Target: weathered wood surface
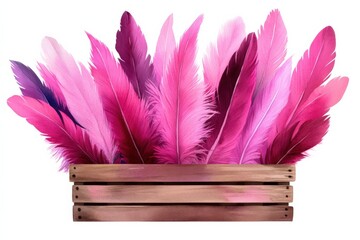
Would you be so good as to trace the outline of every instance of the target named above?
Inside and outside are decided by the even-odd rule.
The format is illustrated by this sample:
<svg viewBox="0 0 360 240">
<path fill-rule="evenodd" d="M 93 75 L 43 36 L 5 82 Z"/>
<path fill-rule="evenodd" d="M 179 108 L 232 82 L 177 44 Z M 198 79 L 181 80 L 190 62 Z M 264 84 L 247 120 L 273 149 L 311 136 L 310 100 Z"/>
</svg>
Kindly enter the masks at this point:
<svg viewBox="0 0 360 240">
<path fill-rule="evenodd" d="M 73 202 L 80 203 L 166 203 L 287 203 L 292 202 L 293 194 L 293 190 L 291 186 L 281 185 L 73 185 Z"/>
<path fill-rule="evenodd" d="M 152 205 L 128 206 L 80 206 L 75 205 L 73 209 L 73 217 L 74 221 L 292 221 L 293 217 L 293 208 L 289 206 L 283 206 L 279 205 L 275 206 L 222 206 L 202 205 L 198 206 L 186 205 L 174 205 L 156 206 Z"/>
<path fill-rule="evenodd" d="M 149 164 L 127 164 L 105 165 L 80 164 L 70 166 L 70 181 L 73 182 L 158 182 L 243 182 L 288 182 L 295 181 L 295 165 L 228 165 L 223 164 L 203 165 L 179 165 Z"/>
</svg>

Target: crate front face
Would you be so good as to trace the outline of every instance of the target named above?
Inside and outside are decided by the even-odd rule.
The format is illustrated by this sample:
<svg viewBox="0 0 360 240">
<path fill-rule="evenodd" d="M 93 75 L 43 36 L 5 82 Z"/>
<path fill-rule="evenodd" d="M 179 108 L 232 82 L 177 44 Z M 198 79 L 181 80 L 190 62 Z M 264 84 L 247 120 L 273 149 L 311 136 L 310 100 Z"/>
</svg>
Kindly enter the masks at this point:
<svg viewBox="0 0 360 240">
<path fill-rule="evenodd" d="M 293 200 L 293 188 L 288 183 L 295 180 L 295 167 L 291 165 L 73 165 L 70 169 L 70 181 L 74 182 L 73 190 L 74 214 L 74 221 L 291 221 L 293 216 L 293 208 L 287 205 Z"/>
</svg>

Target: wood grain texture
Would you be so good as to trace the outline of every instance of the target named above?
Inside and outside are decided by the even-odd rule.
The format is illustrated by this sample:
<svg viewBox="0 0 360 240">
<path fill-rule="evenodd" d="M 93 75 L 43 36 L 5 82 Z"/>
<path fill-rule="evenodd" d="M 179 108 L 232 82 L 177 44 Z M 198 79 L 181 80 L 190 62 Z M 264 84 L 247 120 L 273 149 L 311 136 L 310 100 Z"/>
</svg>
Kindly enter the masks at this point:
<svg viewBox="0 0 360 240">
<path fill-rule="evenodd" d="M 199 206 L 183 205 L 152 206 L 147 205 L 141 206 L 74 206 L 73 211 L 73 217 L 74 221 L 292 221 L 293 217 L 293 208 L 289 206 L 221 206 L 203 205 Z"/>
<path fill-rule="evenodd" d="M 155 203 L 287 203 L 292 202 L 293 194 L 293 190 L 291 186 L 277 185 L 103 185 L 73 185 L 73 202 L 80 203 L 144 203 L 148 204 Z"/>
<path fill-rule="evenodd" d="M 81 165 L 71 165 L 70 170 L 70 181 L 73 182 L 288 182 L 295 181 L 295 165 L 226 165 L 222 164 L 204 165 L 179 165 L 149 164 L 127 164 L 105 165 L 79 164 Z"/>
</svg>

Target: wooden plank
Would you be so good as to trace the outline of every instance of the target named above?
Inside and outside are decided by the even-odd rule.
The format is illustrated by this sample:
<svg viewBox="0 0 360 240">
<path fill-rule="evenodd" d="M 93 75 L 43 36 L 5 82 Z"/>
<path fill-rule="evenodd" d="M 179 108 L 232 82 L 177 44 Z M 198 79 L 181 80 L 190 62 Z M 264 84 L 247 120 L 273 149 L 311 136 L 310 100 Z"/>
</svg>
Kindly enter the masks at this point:
<svg viewBox="0 0 360 240">
<path fill-rule="evenodd" d="M 257 165 L 253 164 L 243 165 L 218 164 L 200 165 L 181 165 L 159 164 L 125 164 L 103 165 L 82 164 L 78 165 L 71 165 L 70 170 L 70 181 L 73 182 L 284 182 L 295 181 L 295 165 Z"/>
<path fill-rule="evenodd" d="M 144 205 L 140 206 L 136 205 L 120 206 L 75 206 L 73 208 L 73 217 L 74 221 L 292 221 L 293 217 L 293 208 L 290 206 L 220 206 L 205 205 L 196 206 L 188 205 L 170 205 L 158 206 Z"/>
<path fill-rule="evenodd" d="M 73 185 L 73 202 L 80 203 L 287 203 L 292 202 L 293 196 L 293 189 L 291 186 L 277 185 Z"/>
</svg>

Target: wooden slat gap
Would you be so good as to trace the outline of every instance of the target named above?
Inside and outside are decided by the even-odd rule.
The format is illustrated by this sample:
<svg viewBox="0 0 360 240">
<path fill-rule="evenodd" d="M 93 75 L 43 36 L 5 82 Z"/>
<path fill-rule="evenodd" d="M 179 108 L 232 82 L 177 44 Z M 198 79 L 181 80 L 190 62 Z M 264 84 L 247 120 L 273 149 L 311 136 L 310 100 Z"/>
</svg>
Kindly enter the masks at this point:
<svg viewBox="0 0 360 240">
<path fill-rule="evenodd" d="M 179 205 L 194 206 L 283 206 L 288 208 L 289 204 L 283 203 L 165 203 L 167 204 L 161 203 L 120 203 L 122 204 L 116 203 L 74 203 L 74 206 L 175 206 Z"/>
<path fill-rule="evenodd" d="M 100 186 L 105 185 L 103 186 L 112 185 L 289 185 L 289 182 L 246 182 L 241 181 L 243 182 L 74 182 L 74 185 L 96 185 Z"/>
</svg>

